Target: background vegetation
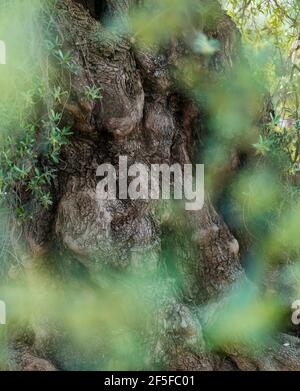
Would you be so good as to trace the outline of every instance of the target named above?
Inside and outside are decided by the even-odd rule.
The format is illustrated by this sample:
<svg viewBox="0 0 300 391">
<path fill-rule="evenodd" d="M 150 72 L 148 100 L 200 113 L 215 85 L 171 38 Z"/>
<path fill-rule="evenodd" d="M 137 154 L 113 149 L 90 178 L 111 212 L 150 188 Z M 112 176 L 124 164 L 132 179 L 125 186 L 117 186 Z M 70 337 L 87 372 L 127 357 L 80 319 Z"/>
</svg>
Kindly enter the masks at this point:
<svg viewBox="0 0 300 391">
<path fill-rule="evenodd" d="M 213 352 L 230 343 L 251 348 L 254 340 L 262 345 L 278 330 L 297 335 L 290 321 L 290 305 L 300 297 L 299 238 L 300 204 L 299 200 L 300 168 L 299 76 L 300 66 L 300 41 L 299 30 L 300 2 L 296 0 L 223 0 L 223 7 L 236 23 L 241 33 L 241 52 L 238 63 L 229 72 L 207 72 L 220 47 L 220 42 L 207 34 L 209 24 L 213 26 L 218 18 L 209 1 L 185 0 L 152 0 L 134 11 L 128 21 L 117 18 L 109 21 L 112 34 L 129 34 L 137 49 L 143 45 L 155 51 L 182 35 L 190 51 L 182 54 L 173 75 L 180 90 L 195 100 L 200 107 L 206 104 L 207 127 L 210 131 L 205 141 L 205 148 L 200 144 L 194 153 L 206 166 L 206 190 L 235 234 L 246 233 L 242 263 L 252 284 L 239 284 L 226 296 L 218 313 L 220 321 L 202 330 Z M 8 368 L 10 358 L 10 340 L 33 338 L 32 323 L 39 334 L 48 333 L 56 340 L 57 350 L 49 352 L 50 357 L 64 361 L 65 368 L 86 369 L 143 369 L 147 361 L 153 341 L 157 339 L 157 328 L 168 332 L 168 324 L 159 324 L 156 314 L 164 311 L 171 299 L 179 293 L 184 283 L 181 275 L 167 273 L 164 267 L 145 276 L 138 273 L 112 273 L 93 275 L 92 285 L 81 268 L 70 273 L 56 273 L 60 266 L 49 267 L 27 275 L 26 263 L 13 243 L 23 223 L 30 220 L 37 205 L 41 208 L 51 208 L 53 202 L 50 189 L 60 158 L 61 148 L 69 142 L 73 130 L 60 124 L 64 106 L 70 97 L 70 76 L 78 71 L 72 53 L 62 50 L 62 39 L 53 22 L 54 2 L 37 0 L 29 2 L 15 1 L 1 2 L 0 37 L 6 42 L 8 65 L 0 67 L 0 188 L 2 205 L 1 214 L 1 276 L 0 298 L 7 302 L 9 326 L 0 329 L 2 341 L 2 369 Z M 250 157 L 231 181 L 224 193 L 218 171 L 230 160 L 233 144 Z M 185 248 L 190 233 L 181 214 L 171 205 L 176 240 Z M 182 261 L 182 254 L 172 250 L 173 237 L 166 232 L 163 259 L 170 264 Z M 203 320 L 211 312 L 211 306 L 203 303 L 191 303 L 194 312 Z M 85 86 L 86 98 L 92 101 L 102 101 L 101 87 Z M 203 335 L 199 327 L 198 346 L 201 352 Z M 99 351 L 109 352 L 99 360 Z M 176 294 L 170 281 L 176 280 Z M 63 336 L 56 331 L 58 327 L 64 330 Z M 200 67 L 197 55 L 203 59 Z M 69 351 L 75 352 L 71 361 Z M 157 367 L 164 366 L 158 359 Z"/>
</svg>

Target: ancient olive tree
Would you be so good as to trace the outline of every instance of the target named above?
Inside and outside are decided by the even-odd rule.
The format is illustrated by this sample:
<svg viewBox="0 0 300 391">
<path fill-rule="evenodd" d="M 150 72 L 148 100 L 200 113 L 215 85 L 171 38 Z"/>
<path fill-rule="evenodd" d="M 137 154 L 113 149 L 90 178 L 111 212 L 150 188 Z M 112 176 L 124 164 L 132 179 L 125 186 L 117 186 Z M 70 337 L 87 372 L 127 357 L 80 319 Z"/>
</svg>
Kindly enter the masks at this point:
<svg viewBox="0 0 300 391">
<path fill-rule="evenodd" d="M 108 162 L 118 166 L 119 156 L 127 156 L 129 165 L 135 163 L 154 164 L 201 163 L 211 133 L 208 103 L 190 94 L 188 83 L 177 82 L 185 58 L 190 58 L 193 65 L 204 76 L 208 90 L 218 87 L 214 74 L 234 76 L 235 66 L 243 62 L 239 32 L 217 1 L 194 0 L 193 6 L 210 8 L 198 18 L 189 17 L 189 32 L 200 30 L 210 39 L 218 41 L 218 50 L 208 59 L 200 53 L 194 53 L 188 44 L 185 31 L 180 31 L 169 39 L 149 45 L 136 37 L 127 24 L 132 12 L 145 6 L 143 0 L 57 0 L 54 5 L 53 14 L 44 17 L 51 22 L 50 35 L 55 31 L 60 43 L 60 53 L 72 53 L 72 58 L 67 60 L 69 69 L 59 70 L 61 87 L 69 93 L 55 103 L 54 110 L 61 113 L 58 126 L 70 129 L 67 143 L 61 147 L 53 180 L 45 185 L 54 202 L 47 208 L 36 208 L 29 192 L 18 188 L 21 203 L 32 204 L 32 218 L 22 221 L 22 234 L 26 244 L 26 274 L 35 274 L 36 270 L 50 264 L 52 273 L 67 278 L 69 271 L 76 266 L 93 288 L 92 276 L 112 271 L 118 275 L 132 274 L 143 280 L 143 275 L 164 269 L 167 294 L 158 298 L 160 305 L 150 332 L 141 343 L 149 347 L 147 359 L 140 363 L 140 368 L 158 368 L 192 370 L 225 370 L 300 369 L 300 355 L 297 338 L 277 333 L 258 347 L 254 338 L 251 349 L 239 341 L 213 349 L 205 331 L 223 323 L 218 313 L 227 305 L 227 297 L 243 286 L 255 293 L 258 288 L 248 280 L 240 261 L 241 246 L 247 248 L 251 239 L 239 229 L 233 233 L 214 203 L 216 197 L 207 188 L 204 207 L 197 211 L 174 210 L 167 201 L 109 199 L 98 203 L 96 191 L 97 182 L 96 171 L 100 164 Z M 68 346 L 63 353 L 58 354 L 63 325 L 49 324 L 37 314 L 30 327 L 30 337 L 16 339 L 23 346 L 18 351 L 17 365 L 26 369 L 70 369 L 80 366 L 80 359 L 74 364 L 72 347 Z M 226 163 L 213 172 L 219 185 L 220 199 L 232 176 L 241 169 L 246 158 L 252 159 L 251 147 L 231 145 L 231 154 Z M 256 121 L 261 127 L 271 109 L 266 97 L 264 104 L 257 113 Z M 53 57 L 50 61 L 52 70 L 58 68 L 64 60 Z M 45 103 L 40 103 L 37 109 L 42 119 L 47 108 Z M 53 164 L 41 156 L 40 168 Z M 147 297 L 148 291 L 146 286 L 138 293 Z M 169 276 L 173 274 L 180 278 L 180 285 Z M 288 338 L 289 344 L 282 344 L 283 338 Z M 17 342 L 12 338 L 12 345 L 14 350 Z M 105 356 L 105 350 L 99 348 L 100 354 Z M 49 72 L 49 84 L 54 83 Z M 165 255 L 171 249 L 172 257 Z"/>
</svg>

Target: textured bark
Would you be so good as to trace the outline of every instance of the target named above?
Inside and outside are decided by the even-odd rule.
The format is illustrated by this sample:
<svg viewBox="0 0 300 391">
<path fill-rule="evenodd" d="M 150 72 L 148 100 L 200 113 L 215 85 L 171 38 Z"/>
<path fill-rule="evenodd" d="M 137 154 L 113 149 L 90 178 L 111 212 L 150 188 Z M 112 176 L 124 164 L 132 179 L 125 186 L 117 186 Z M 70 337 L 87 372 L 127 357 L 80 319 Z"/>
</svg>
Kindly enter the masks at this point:
<svg viewBox="0 0 300 391">
<path fill-rule="evenodd" d="M 92 0 L 62 0 L 58 2 L 57 24 L 64 41 L 64 48 L 74 51 L 79 72 L 71 80 L 72 90 L 71 97 L 63 109 L 63 124 L 71 127 L 73 134 L 69 145 L 64 146 L 61 154 L 58 174 L 52 189 L 55 205 L 51 210 L 39 212 L 25 226 L 25 235 L 31 251 L 35 255 L 33 264 L 39 264 L 49 251 L 59 250 L 71 259 L 84 265 L 91 273 L 109 268 L 120 270 L 153 269 L 163 262 L 162 251 L 162 231 L 167 230 L 172 234 L 172 216 L 166 212 L 162 217 L 158 215 L 156 202 L 121 200 L 104 201 L 100 205 L 96 198 L 96 167 L 103 162 L 117 163 L 119 155 L 128 155 L 129 165 L 138 162 L 147 164 L 158 163 L 189 163 L 193 161 L 193 148 L 207 130 L 202 120 L 200 111 L 192 101 L 184 96 L 176 87 L 169 72 L 170 65 L 175 65 L 182 50 L 182 44 L 178 43 L 156 55 L 149 50 L 136 49 L 127 37 L 113 37 L 98 20 L 105 12 L 111 15 L 125 15 L 134 1 L 107 0 L 101 10 Z M 201 211 L 184 213 L 183 219 L 190 228 L 191 235 L 186 246 L 178 245 L 180 264 L 175 265 L 177 272 L 183 274 L 184 282 L 180 297 L 170 298 L 158 319 L 173 319 L 167 331 L 158 329 L 153 355 L 153 362 L 162 362 L 169 369 L 205 370 L 252 369 L 300 369 L 298 342 L 292 341 L 292 349 L 278 348 L 266 349 L 261 359 L 252 357 L 246 349 L 230 347 L 224 349 L 221 355 L 207 352 L 205 339 L 201 330 L 201 320 L 186 303 L 199 303 L 215 302 L 215 310 L 203 324 L 213 322 L 218 306 L 222 304 L 222 296 L 234 283 L 249 284 L 240 263 L 239 244 L 211 203 L 208 195 Z M 231 19 L 220 11 L 220 16 L 212 32 L 208 29 L 207 34 L 220 40 L 221 48 L 210 66 L 222 72 L 230 71 L 232 64 L 238 60 L 239 35 Z M 94 85 L 101 88 L 103 98 L 100 102 L 91 102 L 83 97 L 84 87 Z M 28 356 L 24 368 L 35 369 L 45 366 L 54 369 L 51 365 L 40 362 L 35 363 Z M 35 348 L 44 356 L 43 348 L 44 338 L 35 340 Z M 90 38 L 96 33 L 103 36 L 103 40 Z M 195 132 L 193 128 L 195 123 L 201 124 Z M 170 339 L 170 332 L 177 337 Z"/>
</svg>

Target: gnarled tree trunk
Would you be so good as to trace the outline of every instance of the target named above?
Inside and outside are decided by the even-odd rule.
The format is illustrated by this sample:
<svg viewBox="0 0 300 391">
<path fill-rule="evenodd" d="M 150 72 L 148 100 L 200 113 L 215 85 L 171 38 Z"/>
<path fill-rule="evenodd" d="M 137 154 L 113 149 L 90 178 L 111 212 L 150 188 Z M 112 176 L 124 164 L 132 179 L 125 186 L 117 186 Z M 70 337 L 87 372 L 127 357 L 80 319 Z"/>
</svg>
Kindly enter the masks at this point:
<svg viewBox="0 0 300 391">
<path fill-rule="evenodd" d="M 50 210 L 38 212 L 25 226 L 25 236 L 34 257 L 33 267 L 43 263 L 49 253 L 61 252 L 73 262 L 80 263 L 91 274 L 110 268 L 121 272 L 157 268 L 164 262 L 163 251 L 166 244 L 162 233 L 168 232 L 172 245 L 179 254 L 177 264 L 173 265 L 184 281 L 181 292 L 166 301 L 165 309 L 157 318 L 167 319 L 170 324 L 167 328 L 157 327 L 153 344 L 152 367 L 159 360 L 168 369 L 207 370 L 236 369 L 300 369 L 300 354 L 292 337 L 288 348 L 279 341 L 265 347 L 260 357 L 255 357 L 240 346 L 231 346 L 218 353 L 209 352 L 206 339 L 201 330 L 202 326 L 210 327 L 217 318 L 218 309 L 224 305 L 224 293 L 243 284 L 251 286 L 240 263 L 239 243 L 212 204 L 208 193 L 202 210 L 181 213 L 181 224 L 191 233 L 185 246 L 172 240 L 174 227 L 171 213 L 158 214 L 155 201 L 137 200 L 109 200 L 98 203 L 96 193 L 96 168 L 102 163 L 112 162 L 117 167 L 119 155 L 128 156 L 128 165 L 139 162 L 149 165 L 155 163 L 195 163 L 192 151 L 199 138 L 205 140 L 206 125 L 196 104 L 178 89 L 169 70 L 171 66 L 176 67 L 176 62 L 184 49 L 182 43 L 177 42 L 158 53 L 134 47 L 132 41 L 126 35 L 115 39 L 108 33 L 105 23 L 107 16 L 125 16 L 138 1 L 134 0 L 59 0 L 57 4 L 56 22 L 66 50 L 74 52 L 78 72 L 72 76 L 70 97 L 63 108 L 63 124 L 70 127 L 73 133 L 69 144 L 62 148 L 57 176 L 51 189 L 55 202 Z M 209 66 L 223 72 L 229 72 L 233 63 L 239 60 L 239 34 L 233 22 L 217 4 L 219 15 L 213 30 L 205 33 L 218 39 L 222 45 Z M 44 332 L 26 351 L 21 361 L 21 367 L 37 369 L 42 366 L 52 369 L 51 365 L 42 360 L 34 365 L 34 355 L 40 355 L 62 369 L 69 368 L 64 362 L 47 355 Z M 101 87 L 102 100 L 94 102 L 87 99 L 83 93 L 86 86 Z M 203 319 L 200 311 L 196 314 L 191 304 L 202 306 L 210 302 L 212 310 Z M 102 35 L 104 39 L 93 39 L 94 34 Z M 193 128 L 196 122 L 201 125 L 198 130 Z"/>
</svg>

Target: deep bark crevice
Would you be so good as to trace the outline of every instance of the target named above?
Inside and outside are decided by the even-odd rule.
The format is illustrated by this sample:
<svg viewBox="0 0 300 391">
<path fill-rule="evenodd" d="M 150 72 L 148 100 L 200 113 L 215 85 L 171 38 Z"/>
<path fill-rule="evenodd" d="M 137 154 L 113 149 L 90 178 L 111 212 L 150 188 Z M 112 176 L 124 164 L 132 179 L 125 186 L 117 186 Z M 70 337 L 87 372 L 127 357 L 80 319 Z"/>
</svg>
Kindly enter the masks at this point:
<svg viewBox="0 0 300 391">
<path fill-rule="evenodd" d="M 110 0 L 73 0 L 80 4 L 86 9 L 90 12 L 91 16 L 98 20 L 102 21 L 103 20 L 108 16 L 108 1 Z"/>
</svg>

